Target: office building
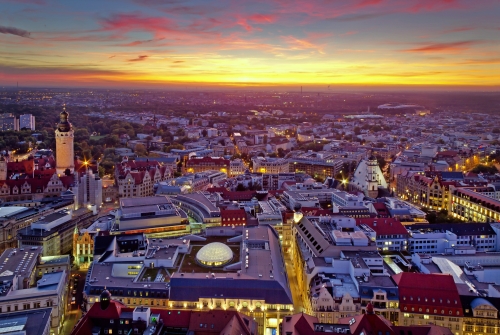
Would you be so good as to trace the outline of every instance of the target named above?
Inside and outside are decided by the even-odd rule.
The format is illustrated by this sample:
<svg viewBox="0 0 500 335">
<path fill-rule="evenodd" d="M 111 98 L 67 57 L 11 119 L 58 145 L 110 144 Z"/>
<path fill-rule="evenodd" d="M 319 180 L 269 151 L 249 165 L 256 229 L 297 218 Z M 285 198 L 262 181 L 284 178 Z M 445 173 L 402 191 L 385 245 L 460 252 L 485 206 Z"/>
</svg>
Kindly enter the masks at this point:
<svg viewBox="0 0 500 335">
<path fill-rule="evenodd" d="M 131 198 L 124 198 L 120 200 L 120 208 L 118 211 L 118 218 L 111 230 L 111 234 L 121 234 L 134 232 L 149 233 L 162 234 L 162 236 L 177 236 L 189 233 L 188 217 L 183 211 L 176 208 L 167 196 L 151 196 L 153 197 Z"/>
<path fill-rule="evenodd" d="M 51 309 L 50 318 L 50 334 L 60 335 L 65 317 L 67 290 L 67 279 L 68 273 L 64 271 L 42 274 L 41 279 L 35 282 L 36 270 L 36 266 L 42 251 L 40 247 L 33 247 L 31 248 L 18 248 L 6 250 L 0 257 L 0 270 L 2 282 L 0 292 L 0 321 L 5 312 L 7 314 L 14 312 Z"/>
<path fill-rule="evenodd" d="M 19 126 L 20 130 L 24 129 L 31 130 L 35 130 L 35 117 L 31 114 L 24 114 L 19 116 Z"/>
</svg>

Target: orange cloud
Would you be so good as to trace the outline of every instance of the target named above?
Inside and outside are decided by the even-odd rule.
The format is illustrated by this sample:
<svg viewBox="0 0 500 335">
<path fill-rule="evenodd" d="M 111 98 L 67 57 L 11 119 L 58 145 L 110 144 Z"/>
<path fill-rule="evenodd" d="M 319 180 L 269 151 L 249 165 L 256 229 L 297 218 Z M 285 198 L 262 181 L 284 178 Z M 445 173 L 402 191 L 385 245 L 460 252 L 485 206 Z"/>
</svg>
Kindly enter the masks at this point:
<svg viewBox="0 0 500 335">
<path fill-rule="evenodd" d="M 145 61 L 143 60 L 146 60 L 149 56 L 147 55 L 141 55 L 136 58 L 126 60 L 129 62 Z"/>
</svg>

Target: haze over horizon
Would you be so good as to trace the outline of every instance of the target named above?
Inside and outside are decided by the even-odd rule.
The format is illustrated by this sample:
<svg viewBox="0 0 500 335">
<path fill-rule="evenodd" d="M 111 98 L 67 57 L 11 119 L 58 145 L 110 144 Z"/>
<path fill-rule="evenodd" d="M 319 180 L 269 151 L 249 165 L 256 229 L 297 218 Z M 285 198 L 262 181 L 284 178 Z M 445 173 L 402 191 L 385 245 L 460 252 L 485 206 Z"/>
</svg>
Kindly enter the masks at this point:
<svg viewBox="0 0 500 335">
<path fill-rule="evenodd" d="M 46 0 L 2 0 L 0 6 L 0 85 L 34 87 L 96 87 L 105 88 L 230 87 L 235 88 L 298 87 L 302 86 L 317 90 L 360 88 L 382 89 L 407 88 L 458 90 L 498 90 L 500 86 L 500 5 L 497 1 L 425 0 L 409 2 L 390 0 L 328 1 L 213 1 L 142 0 L 69 2 Z"/>
</svg>

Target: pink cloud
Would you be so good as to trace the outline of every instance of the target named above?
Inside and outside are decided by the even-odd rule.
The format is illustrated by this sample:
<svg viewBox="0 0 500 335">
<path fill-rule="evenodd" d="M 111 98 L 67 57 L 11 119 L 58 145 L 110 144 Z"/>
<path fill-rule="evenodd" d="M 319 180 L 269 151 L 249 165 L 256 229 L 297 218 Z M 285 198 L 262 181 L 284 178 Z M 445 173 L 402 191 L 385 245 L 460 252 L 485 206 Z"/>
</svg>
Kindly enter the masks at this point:
<svg viewBox="0 0 500 335">
<path fill-rule="evenodd" d="M 452 53 L 461 51 L 466 50 L 471 46 L 478 43 L 478 41 L 459 41 L 457 42 L 441 43 L 437 43 L 429 44 L 419 47 L 402 50 L 400 50 L 404 52 L 425 53 Z"/>
<path fill-rule="evenodd" d="M 251 14 L 253 15 L 245 16 L 238 17 L 237 24 L 241 26 L 246 30 L 249 31 L 256 30 L 260 30 L 260 28 L 257 28 L 253 26 L 256 25 L 275 23 L 277 16 L 272 14 L 267 15 L 261 14 Z"/>
<path fill-rule="evenodd" d="M 475 30 L 476 28 L 469 26 L 460 26 L 458 27 L 457 27 L 449 29 L 442 31 L 442 34 L 446 34 L 451 33 L 461 32 Z"/>
<path fill-rule="evenodd" d="M 322 54 L 324 54 L 324 45 L 319 45 L 305 39 L 299 39 L 293 36 L 282 36 L 282 37 L 292 50 L 301 50 L 312 49 Z"/>
<path fill-rule="evenodd" d="M 179 29 L 176 23 L 168 18 L 164 17 L 157 17 L 145 16 L 137 14 L 117 14 L 102 21 L 103 30 L 108 31 L 115 31 L 123 33 L 127 33 L 133 31 L 145 31 L 153 33 L 158 39 L 160 34 L 165 33 L 178 32 Z"/>
<path fill-rule="evenodd" d="M 445 10 L 452 9 L 458 9 L 463 7 L 458 0 L 420 0 L 414 5 L 409 7 L 407 11 L 415 13 L 422 12 L 432 12 Z"/>
</svg>

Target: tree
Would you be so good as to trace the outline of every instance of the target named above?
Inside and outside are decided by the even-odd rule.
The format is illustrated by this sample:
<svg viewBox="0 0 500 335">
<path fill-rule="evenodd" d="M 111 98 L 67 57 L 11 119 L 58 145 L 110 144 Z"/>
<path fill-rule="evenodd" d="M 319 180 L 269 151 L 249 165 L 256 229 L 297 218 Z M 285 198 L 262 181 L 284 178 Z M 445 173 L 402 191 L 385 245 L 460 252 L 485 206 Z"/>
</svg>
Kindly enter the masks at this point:
<svg viewBox="0 0 500 335">
<path fill-rule="evenodd" d="M 278 157 L 282 158 L 285 157 L 286 154 L 284 149 L 282 148 L 278 148 L 277 151 Z"/>
<path fill-rule="evenodd" d="M 112 135 L 110 136 L 106 136 L 105 140 L 104 138 L 104 143 L 109 147 L 113 147 L 117 146 L 120 142 L 119 137 L 116 135 Z"/>
<path fill-rule="evenodd" d="M 386 160 L 382 157 L 377 155 L 376 157 L 378 164 L 381 170 L 382 169 L 386 166 L 387 163 Z"/>
<path fill-rule="evenodd" d="M 172 149 L 177 149 L 181 150 L 185 148 L 184 147 L 182 144 L 178 143 L 172 143 L 171 145 L 167 146 L 164 147 L 163 151 L 168 153 L 171 152 Z"/>
<path fill-rule="evenodd" d="M 103 178 L 102 177 L 106 174 L 106 171 L 104 167 L 100 165 L 98 169 L 99 177 Z"/>
<path fill-rule="evenodd" d="M 355 126 L 353 130 L 355 135 L 357 135 L 361 134 L 360 127 Z"/>
<path fill-rule="evenodd" d="M 88 141 L 90 137 L 90 136 L 87 129 L 83 128 L 79 128 L 81 129 L 77 129 L 74 134 L 75 140 L 75 142 Z"/>
<path fill-rule="evenodd" d="M 135 149 L 134 147 L 135 153 L 139 156 L 145 156 L 147 155 L 147 151 L 146 147 L 142 144 L 138 143 L 140 144 L 136 144 Z"/>
<path fill-rule="evenodd" d="M 241 191 L 245 191 L 248 189 L 242 184 L 238 184 L 236 188 L 236 191 L 241 192 Z"/>
<path fill-rule="evenodd" d="M 492 131 L 492 133 L 500 133 L 500 128 L 493 128 Z"/>
<path fill-rule="evenodd" d="M 208 133 L 209 132 L 205 129 L 202 130 L 202 135 L 203 137 L 207 137 Z"/>
<path fill-rule="evenodd" d="M 151 142 L 153 139 L 153 137 L 152 136 L 148 136 L 144 139 L 146 139 L 146 146 L 147 150 L 150 150 L 151 148 Z"/>
<path fill-rule="evenodd" d="M 437 216 L 435 212 L 431 212 L 426 215 L 426 220 L 431 224 L 432 224 L 436 223 L 437 217 Z"/>
<path fill-rule="evenodd" d="M 498 172 L 498 170 L 494 165 L 490 166 L 489 166 L 481 164 L 478 165 L 472 169 L 472 172 L 475 173 L 483 173 L 494 174 Z"/>
</svg>

